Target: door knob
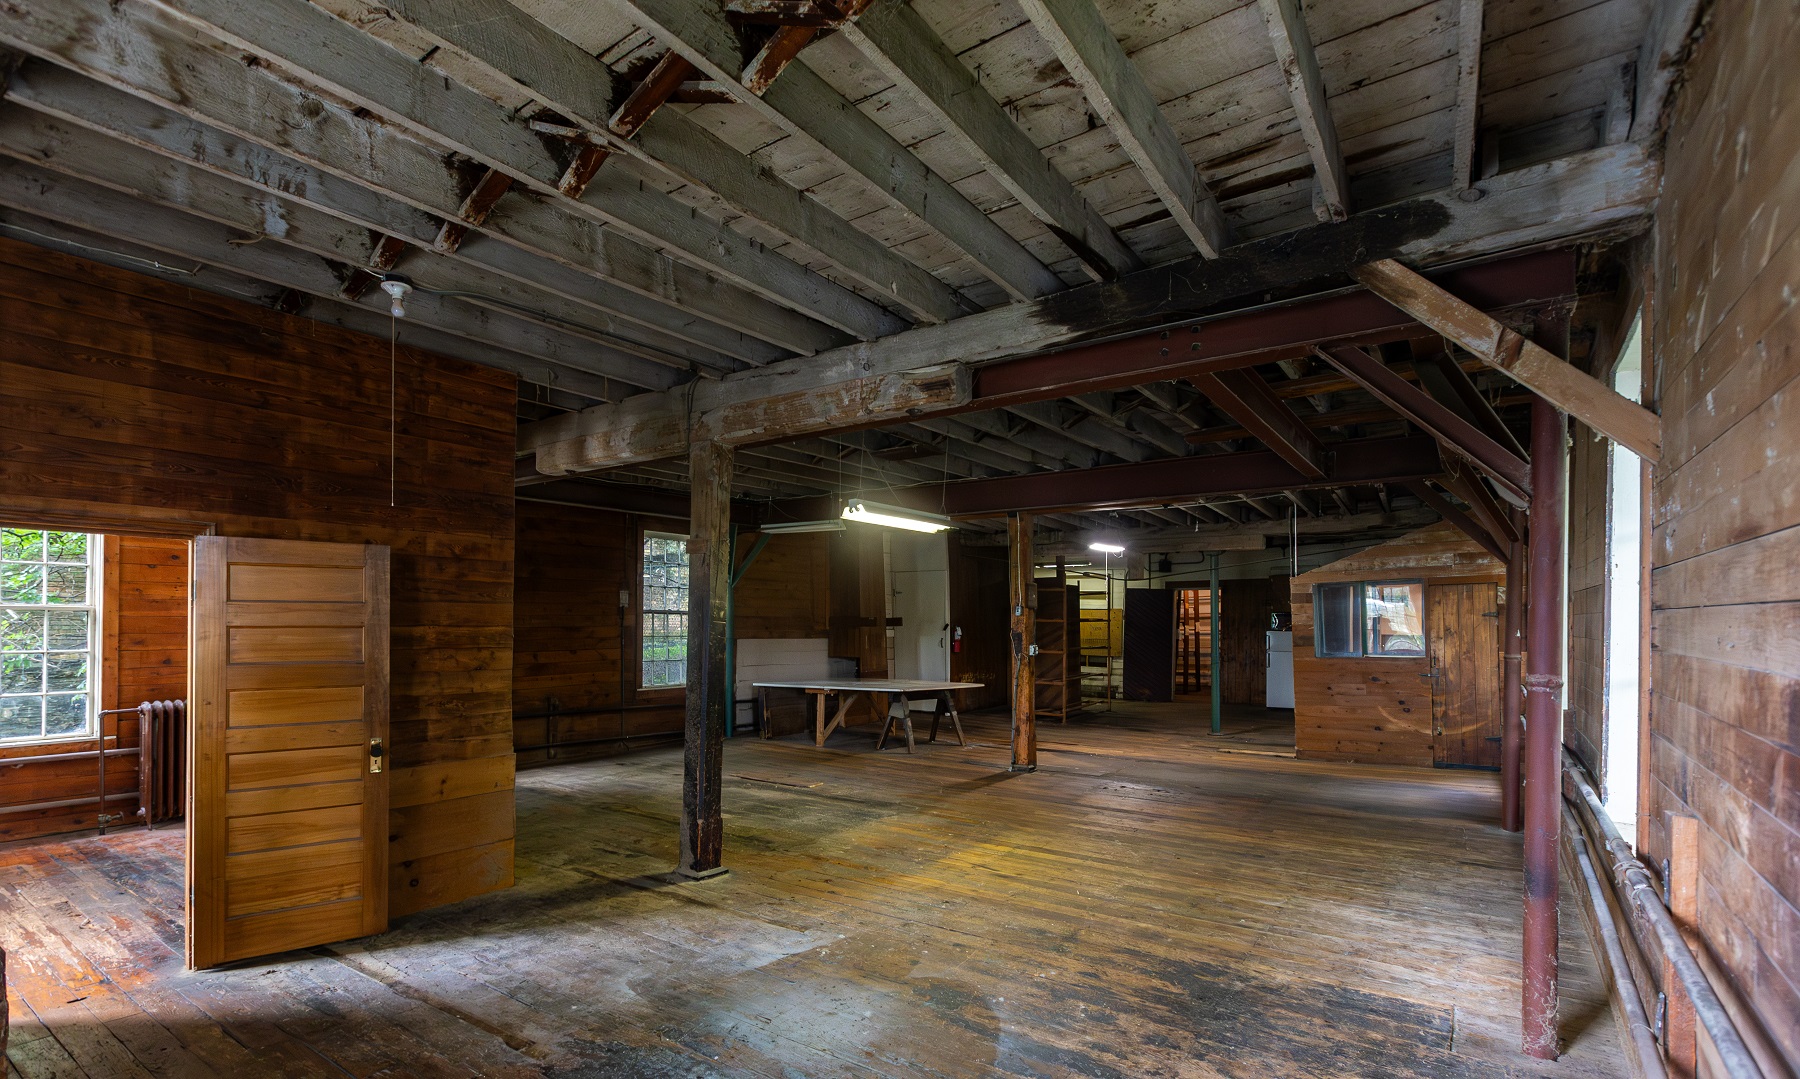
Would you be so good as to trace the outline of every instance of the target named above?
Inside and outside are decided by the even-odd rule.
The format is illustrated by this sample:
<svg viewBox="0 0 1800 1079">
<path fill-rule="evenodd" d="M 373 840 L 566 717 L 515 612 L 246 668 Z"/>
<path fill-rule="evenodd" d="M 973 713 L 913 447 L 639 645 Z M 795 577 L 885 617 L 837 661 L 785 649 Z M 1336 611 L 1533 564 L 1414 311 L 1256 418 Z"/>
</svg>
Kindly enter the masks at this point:
<svg viewBox="0 0 1800 1079">
<path fill-rule="evenodd" d="M 370 740 L 369 759 L 369 772 L 373 774 L 382 773 L 384 766 L 384 749 L 382 739 L 376 738 Z"/>
</svg>

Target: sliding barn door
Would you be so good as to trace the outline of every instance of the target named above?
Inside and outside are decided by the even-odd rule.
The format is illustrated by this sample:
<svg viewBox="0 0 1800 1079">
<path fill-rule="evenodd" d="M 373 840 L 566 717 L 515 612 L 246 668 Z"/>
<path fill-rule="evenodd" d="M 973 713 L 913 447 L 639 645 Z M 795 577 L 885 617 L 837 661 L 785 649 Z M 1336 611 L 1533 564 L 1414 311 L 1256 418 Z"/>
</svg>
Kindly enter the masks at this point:
<svg viewBox="0 0 1800 1079">
<path fill-rule="evenodd" d="M 1501 710 L 1500 621 L 1497 585 L 1489 584 L 1428 585 L 1425 619 L 1432 676 L 1434 764 L 1446 767 L 1498 768 L 1500 763 Z"/>
<path fill-rule="evenodd" d="M 387 927 L 387 761 L 389 613 L 389 551 L 383 546 L 206 537 L 195 540 L 190 728 L 192 762 L 188 814 L 188 962 L 196 968 L 380 932 Z"/>
</svg>

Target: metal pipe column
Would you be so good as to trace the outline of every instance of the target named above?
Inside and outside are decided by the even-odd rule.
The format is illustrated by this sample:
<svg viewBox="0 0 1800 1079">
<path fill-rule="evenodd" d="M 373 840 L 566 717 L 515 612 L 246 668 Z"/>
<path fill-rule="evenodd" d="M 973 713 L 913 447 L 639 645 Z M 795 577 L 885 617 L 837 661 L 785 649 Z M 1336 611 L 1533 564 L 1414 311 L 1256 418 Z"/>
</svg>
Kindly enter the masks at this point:
<svg viewBox="0 0 1800 1079">
<path fill-rule="evenodd" d="M 1529 542 L 1529 611 L 1526 648 L 1529 664 L 1523 679 L 1526 701 L 1523 808 L 1525 897 L 1522 957 L 1522 1050 L 1530 1055 L 1548 1060 L 1557 1057 L 1558 892 L 1561 773 L 1560 732 L 1563 657 L 1561 653 L 1565 472 L 1566 456 L 1565 417 L 1542 398 L 1533 400 L 1531 416 L 1532 497 Z"/>
<path fill-rule="evenodd" d="M 1220 602 L 1219 553 L 1212 553 L 1209 557 L 1210 570 L 1209 611 L 1210 666 L 1209 674 L 1211 713 L 1211 733 L 1216 735 L 1222 732 L 1221 643 L 1220 631 L 1222 607 Z"/>
<path fill-rule="evenodd" d="M 1523 542 L 1515 541 L 1508 545 L 1508 559 L 1505 569 L 1506 604 L 1503 637 L 1503 698 L 1501 772 L 1502 794 L 1502 824 L 1507 831 L 1519 832 L 1523 826 L 1520 805 L 1520 759 L 1523 738 L 1521 672 L 1522 629 L 1524 608 L 1525 548 Z"/>
</svg>

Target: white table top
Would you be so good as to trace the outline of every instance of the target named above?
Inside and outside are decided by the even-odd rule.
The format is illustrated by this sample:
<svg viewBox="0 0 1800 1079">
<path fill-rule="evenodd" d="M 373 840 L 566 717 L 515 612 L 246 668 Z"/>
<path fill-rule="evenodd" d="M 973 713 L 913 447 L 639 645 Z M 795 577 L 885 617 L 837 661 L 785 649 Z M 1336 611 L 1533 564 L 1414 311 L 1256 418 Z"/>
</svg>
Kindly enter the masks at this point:
<svg viewBox="0 0 1800 1079">
<path fill-rule="evenodd" d="M 937 692 L 982 687 L 982 683 L 928 681 L 900 679 L 818 679 L 806 681 L 758 682 L 752 685 L 758 688 L 784 688 L 854 692 L 889 693 L 899 694 Z"/>
</svg>

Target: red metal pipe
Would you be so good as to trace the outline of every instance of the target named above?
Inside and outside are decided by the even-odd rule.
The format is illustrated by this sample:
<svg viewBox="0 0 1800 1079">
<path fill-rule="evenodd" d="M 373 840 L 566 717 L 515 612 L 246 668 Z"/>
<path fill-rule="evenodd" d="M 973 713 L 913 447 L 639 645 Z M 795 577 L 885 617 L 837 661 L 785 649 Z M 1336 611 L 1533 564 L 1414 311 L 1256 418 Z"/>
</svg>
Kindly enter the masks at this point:
<svg viewBox="0 0 1800 1079">
<path fill-rule="evenodd" d="M 1508 544 L 1505 578 L 1506 601 L 1503 637 L 1503 695 L 1501 772 L 1502 794 L 1502 824 L 1507 831 L 1518 832 L 1523 828 L 1520 804 L 1520 761 L 1523 735 L 1521 689 L 1522 630 L 1524 606 L 1525 548 L 1523 542 L 1515 541 Z"/>
<path fill-rule="evenodd" d="M 1529 662 L 1523 680 L 1526 697 L 1525 782 L 1523 798 L 1525 898 L 1522 957 L 1522 1048 L 1527 1054 L 1548 1060 L 1557 1057 L 1558 892 L 1561 772 L 1560 733 L 1562 678 L 1561 632 L 1563 614 L 1560 595 L 1564 576 L 1565 417 L 1541 398 L 1532 404 L 1531 427 L 1532 510 L 1529 534 L 1529 610 L 1526 654 Z"/>
</svg>

